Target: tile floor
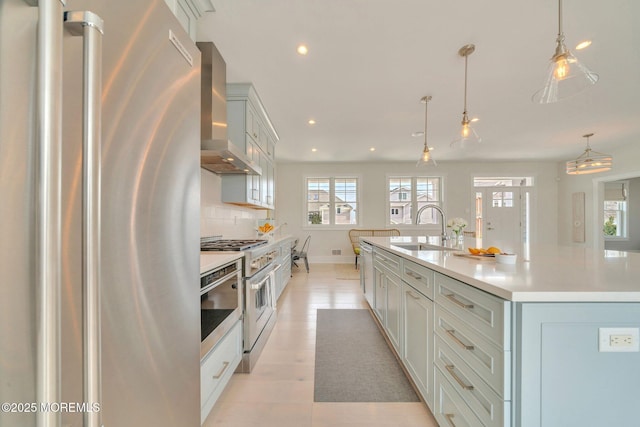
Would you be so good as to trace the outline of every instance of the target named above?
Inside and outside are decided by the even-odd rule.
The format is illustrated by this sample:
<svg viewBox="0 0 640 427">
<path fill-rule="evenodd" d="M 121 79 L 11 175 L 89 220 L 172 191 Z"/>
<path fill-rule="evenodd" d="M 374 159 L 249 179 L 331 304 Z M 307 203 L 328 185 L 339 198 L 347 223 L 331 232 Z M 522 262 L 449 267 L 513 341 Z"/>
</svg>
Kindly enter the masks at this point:
<svg viewBox="0 0 640 427">
<path fill-rule="evenodd" d="M 249 374 L 235 374 L 202 426 L 207 427 L 218 426 L 239 427 L 393 427 L 436 427 L 437 423 L 424 403 L 317 403 L 313 402 L 316 314 L 317 308 L 367 308 L 351 264 L 313 264 L 308 274 L 302 269 L 294 267 L 294 275 L 277 303 L 278 318 L 277 323 L 254 370 Z"/>
</svg>

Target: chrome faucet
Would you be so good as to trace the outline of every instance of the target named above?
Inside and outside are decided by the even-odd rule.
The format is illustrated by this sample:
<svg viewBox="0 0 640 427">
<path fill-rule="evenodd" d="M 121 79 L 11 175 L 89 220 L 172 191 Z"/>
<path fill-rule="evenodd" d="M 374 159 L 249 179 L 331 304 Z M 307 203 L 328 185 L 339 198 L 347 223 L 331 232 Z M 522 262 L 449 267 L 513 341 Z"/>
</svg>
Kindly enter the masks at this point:
<svg viewBox="0 0 640 427">
<path fill-rule="evenodd" d="M 425 209 L 429 208 L 433 208 L 441 214 L 441 242 L 444 247 L 448 238 L 445 227 L 447 222 L 445 213 L 441 207 L 435 204 L 428 204 L 421 207 L 418 211 L 416 215 L 416 225 L 420 224 L 420 215 Z"/>
</svg>

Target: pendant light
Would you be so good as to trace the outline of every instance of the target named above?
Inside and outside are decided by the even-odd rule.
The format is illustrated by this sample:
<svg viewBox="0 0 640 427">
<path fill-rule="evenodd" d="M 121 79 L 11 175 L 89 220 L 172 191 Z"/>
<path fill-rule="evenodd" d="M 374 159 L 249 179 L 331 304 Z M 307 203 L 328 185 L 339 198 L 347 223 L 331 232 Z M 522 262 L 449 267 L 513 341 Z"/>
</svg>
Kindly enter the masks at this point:
<svg viewBox="0 0 640 427">
<path fill-rule="evenodd" d="M 553 103 L 566 98 L 576 95 L 597 82 L 599 77 L 580 62 L 567 48 L 564 43 L 565 37 L 562 28 L 562 0 L 559 0 L 558 7 L 558 35 L 556 41 L 556 49 L 554 54 L 551 58 L 544 87 L 537 91 L 532 98 L 533 102 L 542 104 Z"/>
<path fill-rule="evenodd" d="M 429 95 L 421 98 L 421 102 L 425 104 L 425 112 L 424 135 L 424 147 L 421 156 L 416 165 L 416 167 L 433 166 L 437 166 L 436 161 L 432 157 L 430 149 L 427 144 L 427 129 L 428 107 L 428 103 L 433 97 Z"/>
<path fill-rule="evenodd" d="M 475 51 L 475 45 L 470 44 L 464 46 L 459 49 L 458 54 L 465 58 L 464 96 L 464 105 L 463 116 L 462 116 L 460 136 L 450 144 L 453 146 L 458 146 L 463 147 L 466 142 L 481 142 L 481 139 L 475 130 L 471 125 L 471 121 L 468 116 L 467 109 L 467 80 L 468 56 Z"/>
<path fill-rule="evenodd" d="M 612 156 L 607 154 L 596 152 L 591 149 L 589 142 L 589 138 L 595 134 L 591 133 L 582 136 L 587 139 L 586 148 L 583 154 L 574 160 L 568 161 L 566 164 L 566 173 L 572 175 L 588 174 L 602 172 L 610 170 L 612 166 Z"/>
</svg>

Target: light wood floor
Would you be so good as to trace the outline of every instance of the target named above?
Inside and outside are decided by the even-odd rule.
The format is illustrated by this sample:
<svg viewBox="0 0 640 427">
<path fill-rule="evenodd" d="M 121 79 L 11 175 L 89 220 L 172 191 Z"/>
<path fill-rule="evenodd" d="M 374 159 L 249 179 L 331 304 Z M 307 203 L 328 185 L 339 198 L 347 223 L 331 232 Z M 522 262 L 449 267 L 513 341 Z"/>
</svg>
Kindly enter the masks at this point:
<svg viewBox="0 0 640 427">
<path fill-rule="evenodd" d="M 278 318 L 277 323 L 255 368 L 250 374 L 235 374 L 213 409 L 203 426 L 254 427 L 384 427 L 434 427 L 438 425 L 424 403 L 317 403 L 313 401 L 316 317 L 316 309 L 321 308 L 368 308 L 353 270 L 353 265 L 343 264 L 313 264 L 308 275 L 304 269 L 294 268 L 294 275 L 278 302 Z"/>
</svg>

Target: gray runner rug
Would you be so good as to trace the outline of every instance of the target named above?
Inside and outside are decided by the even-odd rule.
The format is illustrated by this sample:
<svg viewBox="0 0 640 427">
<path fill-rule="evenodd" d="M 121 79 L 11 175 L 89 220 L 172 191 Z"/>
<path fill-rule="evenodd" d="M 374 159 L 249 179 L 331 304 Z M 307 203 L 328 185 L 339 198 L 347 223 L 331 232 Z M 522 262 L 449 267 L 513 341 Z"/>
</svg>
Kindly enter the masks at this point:
<svg viewBox="0 0 640 427">
<path fill-rule="evenodd" d="M 417 402 L 419 399 L 371 316 L 368 309 L 317 309 L 317 316 L 315 372 L 314 402 Z"/>
</svg>

